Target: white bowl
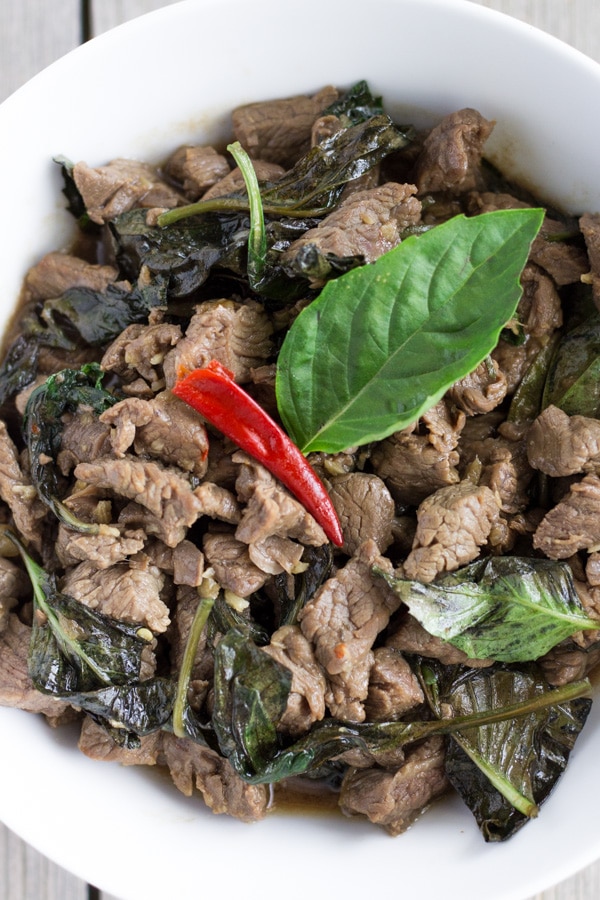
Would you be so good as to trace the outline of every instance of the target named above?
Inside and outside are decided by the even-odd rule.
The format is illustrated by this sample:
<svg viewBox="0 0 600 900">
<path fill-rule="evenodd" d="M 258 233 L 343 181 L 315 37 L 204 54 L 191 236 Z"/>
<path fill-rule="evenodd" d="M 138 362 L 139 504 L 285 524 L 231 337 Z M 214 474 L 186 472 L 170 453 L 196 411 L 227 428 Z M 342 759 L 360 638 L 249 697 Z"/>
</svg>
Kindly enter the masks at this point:
<svg viewBox="0 0 600 900">
<path fill-rule="evenodd" d="M 68 244 L 73 222 L 63 208 L 60 175 L 51 158 L 60 154 L 98 166 L 116 155 L 159 160 L 178 143 L 227 136 L 229 109 L 242 102 L 314 90 L 330 82 L 344 87 L 364 77 L 402 120 L 428 124 L 444 113 L 469 104 L 498 122 L 489 148 L 493 159 L 548 199 L 575 213 L 600 210 L 600 178 L 598 172 L 600 66 L 542 32 L 463 0 L 305 0 L 290 6 L 277 0 L 188 0 L 135 20 L 79 48 L 37 76 L 0 106 L 3 223 L 0 326 L 5 326 L 26 268 L 46 251 Z M 157 772 L 89 761 L 77 752 L 73 731 L 51 731 L 39 718 L 4 708 L 0 712 L 0 818 L 26 840 L 77 875 L 126 900 L 190 899 L 217 890 L 225 897 L 259 898 L 340 896 L 352 900 L 380 890 L 388 897 L 524 900 L 600 856 L 600 819 L 594 806 L 600 795 L 596 763 L 600 753 L 600 714 L 594 710 L 572 756 L 570 767 L 538 818 L 505 844 L 485 845 L 465 807 L 452 798 L 436 805 L 406 834 L 393 840 L 374 827 L 341 818 L 275 815 L 252 827 L 208 813 L 199 799 L 185 799 Z"/>
</svg>

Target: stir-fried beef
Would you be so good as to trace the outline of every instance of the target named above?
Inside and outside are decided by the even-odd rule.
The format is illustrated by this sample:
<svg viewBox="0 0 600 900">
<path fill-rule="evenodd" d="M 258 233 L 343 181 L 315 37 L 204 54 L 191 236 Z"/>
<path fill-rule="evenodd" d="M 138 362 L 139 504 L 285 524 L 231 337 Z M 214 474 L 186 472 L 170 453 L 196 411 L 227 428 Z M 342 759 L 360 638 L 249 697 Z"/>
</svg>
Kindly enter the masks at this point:
<svg viewBox="0 0 600 900">
<path fill-rule="evenodd" d="M 28 300 L 43 300 L 60 297 L 66 290 L 75 287 L 82 287 L 101 292 L 112 282 L 118 279 L 118 270 L 110 265 L 92 264 L 76 256 L 63 252 L 50 252 L 29 269 L 24 280 L 24 297 Z"/>
<path fill-rule="evenodd" d="M 387 586 L 384 581 L 372 574 L 372 567 L 379 561 L 384 568 L 389 568 L 387 561 L 380 557 L 378 549 L 373 541 L 367 541 L 350 561 L 322 586 L 302 610 L 298 618 L 305 637 L 314 644 L 316 660 L 324 667 L 328 681 L 326 702 L 332 715 L 351 721 L 362 721 L 365 717 L 364 702 L 368 695 L 369 674 L 373 661 L 372 646 L 378 634 L 386 627 L 390 616 L 399 606 L 400 600 Z"/>
<path fill-rule="evenodd" d="M 549 405 L 534 421 L 527 434 L 527 455 L 531 466 L 553 477 L 566 476 L 586 472 L 596 472 L 600 467 L 600 421 L 581 415 L 569 416 L 557 407 Z"/>
<path fill-rule="evenodd" d="M 450 787 L 444 769 L 445 745 L 443 738 L 435 737 L 427 740 L 407 752 L 406 760 L 397 770 L 376 768 L 349 770 L 343 780 L 340 798 L 340 808 L 347 815 L 365 815 L 371 821 L 383 826 L 390 834 L 397 835 L 405 831 L 430 803 L 445 792 Z"/>
<path fill-rule="evenodd" d="M 155 566 L 139 567 L 124 563 L 119 563 L 107 569 L 100 570 L 88 562 L 84 562 L 67 572 L 61 590 L 93 609 L 98 609 L 106 615 L 132 623 L 141 622 L 157 634 L 165 631 L 169 623 L 169 611 L 161 598 L 163 583 L 162 573 Z"/>
<path fill-rule="evenodd" d="M 85 204 L 88 214 L 93 222 L 104 224 L 119 215 L 135 207 L 159 207 L 170 208 L 185 202 L 182 196 L 163 181 L 152 166 L 135 160 L 123 159 L 116 159 L 106 165 L 94 169 L 83 162 L 77 162 L 73 168 L 73 178 Z"/>
<path fill-rule="evenodd" d="M 301 249 L 314 246 L 323 254 L 331 254 L 341 257 L 361 256 L 366 263 L 373 261 L 400 242 L 404 230 L 420 221 L 421 203 L 414 196 L 416 189 L 415 185 L 387 183 L 381 186 L 353 193 L 342 202 L 339 207 L 314 228 L 292 243 L 284 255 L 284 260 L 291 265 Z"/>
<path fill-rule="evenodd" d="M 232 122 L 235 137 L 252 157 L 276 163 L 288 168 L 309 149 L 313 123 L 320 113 L 338 98 L 338 90 L 333 87 L 326 87 L 311 97 L 301 96 L 270 101 L 253 103 L 238 107 L 232 113 Z"/>
<path fill-rule="evenodd" d="M 270 643 L 263 650 L 292 672 L 291 689 L 286 709 L 279 724 L 279 729 L 295 737 L 307 731 L 313 723 L 325 717 L 325 702 L 326 680 L 322 669 L 316 661 L 312 645 L 303 634 L 299 626 L 282 626 L 272 634 Z"/>
<path fill-rule="evenodd" d="M 340 99 L 334 87 L 312 96 L 253 103 L 232 112 L 235 136 L 248 152 L 262 193 L 286 175 L 283 203 L 314 212 L 280 218 L 266 205 L 266 258 L 259 252 L 258 227 L 249 228 L 244 174 L 224 151 L 203 145 L 178 147 L 161 167 L 119 158 L 94 169 L 82 161 L 72 173 L 94 227 L 71 252 L 48 253 L 27 272 L 22 312 L 10 329 L 15 338 L 0 374 L 6 423 L 0 422 L 0 704 L 44 713 L 51 723 L 81 718 L 80 749 L 92 758 L 168 769 L 177 789 L 248 823 L 261 819 L 278 796 L 262 783 L 280 764 L 286 773 L 308 764 L 307 776 L 335 773 L 341 811 L 363 816 L 397 835 L 449 786 L 444 769 L 447 737 L 405 744 L 389 741 L 393 723 L 450 720 L 457 709 L 447 678 L 493 677 L 509 671 L 492 640 L 477 633 L 470 658 L 443 635 L 446 609 L 435 611 L 437 592 L 424 585 L 431 625 L 417 605 L 403 602 L 401 581 L 430 582 L 487 556 L 485 573 L 500 562 L 534 566 L 566 560 L 582 613 L 593 619 L 549 650 L 533 632 L 531 657 L 552 686 L 584 678 L 600 663 L 600 425 L 591 404 L 576 415 L 543 383 L 577 324 L 588 321 L 593 357 L 582 380 L 573 354 L 571 409 L 596 362 L 597 312 L 600 308 L 600 213 L 561 220 L 547 213 L 537 238 L 522 248 L 522 292 L 494 350 L 470 372 L 450 386 L 447 380 L 430 394 L 438 400 L 408 427 L 379 440 L 356 436 L 356 445 L 328 454 L 320 442 L 331 423 L 305 444 L 322 448 L 307 455 L 330 499 L 343 536 L 304 492 L 311 490 L 311 469 L 297 483 L 267 448 L 254 459 L 244 447 L 243 389 L 222 432 L 173 393 L 176 383 L 215 360 L 276 421 L 297 432 L 282 406 L 279 377 L 297 373 L 278 364 L 287 331 L 310 306 L 323 282 L 335 294 L 338 270 L 364 261 L 367 265 L 414 233 L 404 250 L 415 253 L 429 230 L 464 212 L 469 218 L 494 210 L 525 209 L 532 201 L 497 191 L 498 175 L 483 160 L 484 145 L 495 124 L 470 107 L 449 115 L 401 149 L 386 152 L 361 124 L 371 105 L 362 84 Z M 143 228 L 153 229 L 148 248 L 167 259 L 207 239 L 210 264 L 185 296 L 175 296 L 169 279 L 156 285 L 151 262 L 129 262 L 118 227 L 111 220 L 130 209 Z M 34 689 L 35 665 L 56 664 L 57 689 L 67 695 L 70 675 L 118 687 L 118 706 L 107 704 L 106 716 L 86 708 L 76 686 L 72 706 Z M 48 383 L 45 412 L 33 421 L 27 404 L 36 385 L 63 368 L 92 363 L 54 414 L 56 379 Z M 99 314 L 112 337 L 103 344 L 77 342 L 79 302 L 105 294 Z M 105 644 L 87 673 L 72 662 L 69 646 L 79 646 L 91 661 L 97 635 L 121 633 L 118 661 Z M 203 199 L 234 196 L 186 223 L 163 227 L 172 218 L 166 210 Z M 333 136 L 353 125 L 351 147 L 344 147 L 342 184 Z M 366 367 L 370 345 L 359 343 L 364 323 L 353 324 L 353 350 Z M 46 301 L 62 297 L 71 287 L 89 289 L 72 295 L 50 322 Z M 426 360 L 445 370 L 445 333 Z M 402 424 L 403 391 L 384 399 Z M 45 452 L 29 457 L 28 443 L 40 428 Z M 312 147 L 310 186 L 304 176 L 291 186 Z M 133 663 L 133 683 L 123 685 L 118 667 Z M 314 413 L 328 385 L 314 383 Z M 330 335 L 347 322 L 342 302 Z M 313 735 L 318 742 L 319 772 L 312 771 Z M 326 262 L 307 282 L 306 272 L 322 256 Z M 40 470 L 55 478 L 50 500 Z M 368 408 L 352 405 L 352 416 L 368 419 Z M 125 721 L 142 710 L 148 724 Z M 321 750 L 336 747 L 321 768 Z M 385 258 L 374 268 L 385 277 Z"/>
<path fill-rule="evenodd" d="M 457 484 L 439 489 L 424 500 L 417 510 L 417 527 L 413 548 L 404 563 L 404 571 L 407 578 L 430 583 L 440 573 L 454 570 L 476 558 L 480 549 L 486 542 L 499 516 L 499 500 L 495 493 L 486 486 L 473 483 L 468 477 Z"/>
<path fill-rule="evenodd" d="M 262 364 L 268 358 L 272 348 L 271 339 L 273 328 L 262 306 L 255 302 L 240 303 L 234 300 L 218 300 L 200 304 L 190 322 L 184 337 L 165 357 L 164 370 L 167 387 L 173 387 L 181 371 L 186 372 L 207 365 L 211 360 L 215 359 L 234 373 L 236 381 L 243 383 L 251 380 L 250 370 Z"/>
<path fill-rule="evenodd" d="M 330 494 L 340 520 L 344 536 L 344 550 L 351 556 L 356 553 L 360 545 L 371 538 L 383 553 L 392 542 L 392 529 L 395 513 L 395 505 L 392 497 L 383 480 L 374 475 L 358 472 L 353 472 L 333 478 Z"/>
<path fill-rule="evenodd" d="M 186 146 L 179 148 L 170 156 L 165 165 L 165 174 L 174 181 L 180 184 L 182 192 L 188 200 L 193 201 L 200 197 L 210 188 L 228 175 L 230 168 L 226 157 L 219 153 L 211 146 Z"/>
<path fill-rule="evenodd" d="M 441 401 L 424 415 L 418 423 L 393 435 L 374 446 L 370 459 L 374 471 L 385 483 L 397 502 L 410 505 L 417 505 L 431 493 L 439 488 L 456 483 L 459 479 L 458 468 L 459 454 L 456 449 L 461 431 L 464 426 L 465 415 L 452 409 L 446 402 Z"/>
<path fill-rule="evenodd" d="M 136 454 L 149 456 L 160 460 L 166 464 L 172 464 L 199 477 L 204 475 L 207 467 L 208 441 L 205 426 L 193 410 L 178 400 L 168 391 L 163 391 L 150 400 L 128 398 L 116 404 L 102 414 L 99 421 L 112 427 L 111 439 L 113 452 L 119 457 L 123 457 L 132 445 Z"/>
<path fill-rule="evenodd" d="M 466 108 L 446 116 L 438 125 L 433 128 L 425 140 L 418 162 L 416 180 L 420 194 L 445 191 L 457 193 L 475 189 L 482 183 L 479 170 L 485 142 L 493 130 L 494 123 L 487 120 L 475 109 Z"/>
<path fill-rule="evenodd" d="M 540 550 L 550 559 L 567 559 L 580 550 L 597 547 L 600 543 L 600 478 L 593 473 L 572 484 L 564 498 L 545 515 L 533 537 L 533 545 L 535 549 Z"/>
</svg>

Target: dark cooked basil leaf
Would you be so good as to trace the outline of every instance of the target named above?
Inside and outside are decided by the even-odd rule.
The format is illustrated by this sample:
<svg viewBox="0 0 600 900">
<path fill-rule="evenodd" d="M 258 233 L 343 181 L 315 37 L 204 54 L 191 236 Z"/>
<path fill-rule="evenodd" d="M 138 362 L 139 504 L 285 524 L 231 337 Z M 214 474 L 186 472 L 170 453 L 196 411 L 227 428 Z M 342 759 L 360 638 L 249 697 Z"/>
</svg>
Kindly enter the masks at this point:
<svg viewBox="0 0 600 900">
<path fill-rule="evenodd" d="M 59 501 L 60 485 L 56 462 L 60 448 L 64 425 L 63 416 L 68 412 L 76 412 L 80 405 L 85 405 L 99 415 L 119 399 L 102 387 L 103 373 L 98 364 L 88 364 L 79 369 L 65 369 L 49 377 L 31 393 L 26 406 L 22 426 L 23 434 L 29 453 L 32 482 L 40 498 L 57 517 L 70 527 L 80 531 L 97 533 L 101 526 L 80 521 Z"/>
<path fill-rule="evenodd" d="M 549 367 L 543 398 L 543 407 L 555 405 L 569 415 L 582 415 L 594 418 L 600 417 L 600 313 L 596 313 L 588 319 L 565 334 L 562 338 Z"/>
<path fill-rule="evenodd" d="M 471 658 L 490 658 L 498 661 L 517 662 L 537 659 L 562 640 L 580 630 L 595 630 L 600 628 L 600 621 L 591 618 L 585 613 L 575 587 L 571 569 L 566 563 L 547 559 L 508 557 L 482 559 L 428 584 L 393 577 L 377 570 L 408 607 L 412 615 L 432 634 L 447 641 L 464 652 Z"/>
</svg>

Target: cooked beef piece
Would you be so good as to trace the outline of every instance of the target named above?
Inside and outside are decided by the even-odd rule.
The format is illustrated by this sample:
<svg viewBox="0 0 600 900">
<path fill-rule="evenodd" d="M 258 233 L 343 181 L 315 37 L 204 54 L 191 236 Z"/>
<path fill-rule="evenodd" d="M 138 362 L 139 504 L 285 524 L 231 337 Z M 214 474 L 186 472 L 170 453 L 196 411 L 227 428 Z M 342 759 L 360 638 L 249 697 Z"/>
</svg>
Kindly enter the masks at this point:
<svg viewBox="0 0 600 900">
<path fill-rule="evenodd" d="M 83 162 L 77 162 L 73 168 L 73 177 L 91 220 L 102 225 L 119 215 L 136 207 L 150 208 L 155 207 L 170 208 L 184 203 L 185 199 L 171 187 L 161 180 L 157 172 L 151 165 L 134 160 L 116 159 L 105 165 L 94 169 Z"/>
<path fill-rule="evenodd" d="M 100 456 L 107 456 L 111 454 L 110 428 L 99 420 L 97 415 L 90 409 L 85 407 L 80 407 L 76 415 L 64 415 L 60 449 L 57 457 L 57 464 L 63 475 L 67 476 L 79 462 L 92 462 Z"/>
<path fill-rule="evenodd" d="M 161 598 L 164 576 L 157 567 L 151 565 L 139 568 L 127 563 L 119 563 L 107 569 L 99 570 L 89 562 L 83 562 L 67 572 L 61 584 L 61 590 L 89 607 L 113 618 L 132 623 L 139 623 L 157 634 L 165 631 L 170 622 L 169 611 Z"/>
<path fill-rule="evenodd" d="M 251 379 L 250 370 L 263 364 L 269 357 L 272 347 L 271 336 L 273 328 L 263 306 L 253 301 L 243 303 L 232 300 L 205 301 L 198 306 L 188 326 L 184 338 L 165 356 L 164 371 L 167 388 L 173 388 L 181 369 L 186 372 L 207 365 L 213 358 L 232 371 L 237 383 L 248 383 Z"/>
<path fill-rule="evenodd" d="M 417 163 L 416 183 L 420 194 L 442 192 L 460 193 L 474 189 L 481 184 L 480 165 L 484 144 L 494 128 L 494 123 L 485 119 L 480 113 L 473 109 L 465 108 L 445 116 L 439 124 L 433 128 L 426 138 Z"/>
<path fill-rule="evenodd" d="M 507 392 L 507 380 L 495 361 L 488 357 L 473 372 L 456 382 L 447 393 L 448 400 L 453 403 L 469 416 L 484 414 L 494 410 L 504 399 Z"/>
<path fill-rule="evenodd" d="M 205 425 L 196 412 L 168 391 L 163 391 L 150 400 L 129 398 L 119 402 L 100 415 L 100 422 L 112 427 L 111 436 L 112 447 L 116 456 L 123 457 L 132 445 L 136 454 L 158 459 L 167 464 L 171 464 L 202 478 L 207 469 L 208 441 Z"/>
<path fill-rule="evenodd" d="M 597 642 L 589 648 L 578 647 L 572 640 L 566 640 L 557 645 L 538 661 L 544 675 L 550 685 L 559 686 L 585 678 L 600 662 L 600 643 Z"/>
<path fill-rule="evenodd" d="M 29 478 L 21 468 L 17 449 L 10 436 L 4 422 L 0 420 L 0 497 L 10 509 L 15 526 L 22 540 L 36 549 L 41 548 L 41 533 L 42 521 L 46 514 L 46 508 L 37 497 L 37 493 Z"/>
<path fill-rule="evenodd" d="M 332 479 L 330 491 L 330 496 L 339 518 L 344 538 L 344 550 L 349 556 L 353 556 L 364 541 L 371 538 L 383 553 L 392 542 L 392 529 L 395 513 L 394 500 L 382 479 L 374 475 L 358 472 L 352 472 Z"/>
<path fill-rule="evenodd" d="M 264 585 L 269 576 L 258 568 L 250 559 L 247 545 L 238 540 L 231 533 L 206 533 L 203 539 L 203 549 L 206 560 L 214 570 L 216 580 L 222 588 L 242 597 L 248 597 Z"/>
<path fill-rule="evenodd" d="M 139 529 L 125 530 L 123 534 L 114 535 L 109 533 L 91 534 L 81 533 L 60 524 L 55 549 L 56 556 L 63 567 L 70 567 L 87 560 L 91 565 L 100 570 L 109 568 L 119 562 L 123 561 L 141 551 L 144 547 L 146 536 L 144 531 Z"/>
<path fill-rule="evenodd" d="M 245 543 L 260 543 L 270 536 L 288 537 L 316 547 L 328 542 L 322 529 L 305 509 L 263 466 L 241 451 L 237 451 L 231 459 L 241 467 L 235 484 L 239 500 L 246 504 L 236 531 L 236 538 Z"/>
<path fill-rule="evenodd" d="M 327 114 L 316 118 L 312 125 L 310 142 L 311 147 L 318 146 L 328 139 L 342 130 L 344 126 L 341 120 L 337 115 Z"/>
<path fill-rule="evenodd" d="M 454 570 L 476 558 L 479 554 L 480 547 L 484 545 L 499 517 L 499 499 L 493 491 L 484 485 L 475 484 L 467 477 L 457 484 L 442 488 L 432 494 L 421 503 L 417 511 L 417 528 L 412 550 L 403 565 L 406 578 L 430 583 L 438 574 Z"/>
<path fill-rule="evenodd" d="M 291 167 L 297 159 L 309 150 L 313 123 L 320 114 L 338 98 L 338 90 L 328 85 L 311 97 L 300 96 L 263 102 L 257 102 L 238 107 L 232 111 L 232 121 L 235 138 L 241 143 L 251 157 L 277 163 L 287 168 Z"/>
<path fill-rule="evenodd" d="M 415 185 L 389 183 L 351 194 L 315 228 L 311 229 L 292 243 L 282 256 L 285 264 L 292 265 L 299 252 L 310 246 L 314 246 L 323 254 L 331 254 L 341 257 L 361 256 L 365 262 L 371 262 L 401 242 L 403 230 L 420 222 L 421 204 L 414 196 L 416 190 Z"/>
<path fill-rule="evenodd" d="M 268 807 L 270 795 L 268 785 L 246 783 L 235 772 L 228 760 L 220 756 L 214 751 L 189 740 L 177 738 L 170 733 L 164 732 L 159 763 L 166 765 L 177 788 L 186 796 L 192 796 L 194 787 L 198 790 L 207 806 L 216 814 L 226 814 L 245 822 L 254 822 L 264 817 Z"/>
<path fill-rule="evenodd" d="M 245 179 L 240 169 L 237 166 L 224 177 L 216 183 L 204 193 L 202 199 L 206 200 L 227 195 L 241 190 L 245 190 Z M 253 159 L 252 163 L 258 182 L 261 183 L 277 181 L 284 174 L 285 169 L 277 164 L 260 159 Z"/>
<path fill-rule="evenodd" d="M 179 518 L 172 516 L 166 518 L 160 515 L 155 515 L 142 505 L 131 501 L 121 509 L 118 516 L 118 528 L 125 530 L 141 530 L 149 537 L 157 538 L 169 548 L 174 548 L 185 539 L 188 532 L 188 527 L 185 522 L 185 518 Z"/>
<path fill-rule="evenodd" d="M 185 145 L 178 148 L 168 159 L 165 165 L 165 172 L 168 177 L 181 185 L 181 189 L 187 200 L 194 201 L 201 197 L 209 188 L 229 174 L 230 167 L 226 157 L 216 151 L 213 147 L 206 145 L 199 145 L 189 146 Z"/>
<path fill-rule="evenodd" d="M 173 568 L 173 582 L 177 585 L 184 585 L 192 587 L 197 587 L 202 583 L 204 571 L 204 558 L 202 553 L 198 547 L 192 542 L 188 540 L 184 540 L 174 548 L 172 552 Z"/>
<path fill-rule="evenodd" d="M 389 570 L 391 565 L 380 556 L 376 543 L 368 540 L 350 561 L 331 578 L 326 581 L 301 611 L 298 618 L 303 634 L 314 646 L 316 659 L 325 670 L 328 682 L 326 702 L 332 716 L 349 721 L 359 722 L 365 719 L 364 702 L 368 694 L 369 673 L 373 662 L 372 646 L 377 636 L 387 625 L 390 615 L 400 606 L 400 600 L 382 579 L 372 574 L 372 568 L 376 563 Z"/>
<path fill-rule="evenodd" d="M 552 477 L 557 477 L 597 471 L 600 467 L 600 421 L 579 415 L 570 416 L 555 406 L 551 405 L 544 409 L 528 430 L 526 438 L 527 452 L 530 465 Z"/>
<path fill-rule="evenodd" d="M 23 571 L 8 559 L 0 556 L 0 634 L 8 624 L 10 611 L 15 607 L 18 602 L 19 598 L 27 596 L 31 589 L 29 580 Z"/>
<path fill-rule="evenodd" d="M 286 709 L 278 726 L 280 730 L 293 736 L 299 736 L 309 730 L 313 723 L 322 720 L 325 715 L 325 700 L 326 680 L 323 672 L 315 658 L 312 646 L 298 626 L 288 625 L 280 628 L 274 632 L 268 645 L 262 650 L 292 672 L 291 687 Z"/>
<path fill-rule="evenodd" d="M 87 756 L 96 760 L 117 762 L 123 765 L 158 765 L 167 767 L 175 785 L 185 796 L 192 796 L 194 789 L 198 790 L 206 804 L 215 814 L 227 814 L 246 822 L 256 821 L 264 817 L 268 806 L 269 794 L 267 786 L 246 784 L 234 771 L 229 762 L 208 748 L 163 731 L 158 731 L 142 737 L 140 747 L 131 750 L 118 746 L 104 730 L 90 720 L 84 720 L 78 747 Z"/>
<path fill-rule="evenodd" d="M 268 574 L 275 575 L 284 573 L 293 574 L 301 570 L 301 558 L 305 547 L 287 538 L 274 534 L 258 542 L 252 542 L 248 544 L 248 551 L 251 561 L 262 571 Z"/>
<path fill-rule="evenodd" d="M 567 559 L 580 550 L 596 547 L 600 545 L 600 477 L 594 474 L 588 474 L 580 481 L 573 483 L 564 497 L 551 509 L 546 514 L 539 525 L 533 537 L 533 547 L 551 559 Z"/>
<path fill-rule="evenodd" d="M 579 220 L 579 227 L 583 234 L 585 240 L 588 258 L 591 266 L 591 271 L 582 276 L 582 281 L 592 284 L 593 297 L 596 307 L 600 309 L 600 214 L 596 213 L 592 214 L 586 213 Z"/>
<path fill-rule="evenodd" d="M 101 366 L 105 371 L 114 372 L 128 382 L 134 382 L 139 376 L 152 386 L 162 384 L 164 379 L 162 368 L 165 355 L 182 337 L 181 326 L 159 322 L 150 325 L 136 324 L 129 325 L 107 348 L 101 362 Z"/>
<path fill-rule="evenodd" d="M 400 719 L 407 711 L 424 702 L 424 696 L 417 679 L 408 663 L 397 649 L 387 646 L 374 649 L 374 661 L 369 674 L 368 694 L 364 704 L 367 721 L 392 721 Z"/>
<path fill-rule="evenodd" d="M 165 467 L 158 463 L 130 456 L 119 459 L 102 457 L 94 462 L 79 464 L 75 470 L 75 477 L 88 484 L 111 491 L 117 495 L 131 499 L 162 521 L 162 537 L 169 546 L 175 546 L 184 536 L 182 529 L 190 527 L 202 513 L 201 501 L 194 494 L 188 480 L 176 470 Z"/>
<path fill-rule="evenodd" d="M 405 615 L 387 638 L 384 645 L 408 654 L 417 654 L 421 656 L 438 659 L 445 665 L 463 665 L 475 668 L 491 665 L 493 661 L 472 659 L 468 658 L 465 653 L 446 641 L 429 634 L 419 622 L 410 615 Z"/>
<path fill-rule="evenodd" d="M 63 252 L 49 252 L 28 271 L 24 280 L 23 299 L 37 301 L 61 297 L 66 290 L 75 287 L 82 287 L 101 292 L 112 282 L 116 281 L 119 272 L 113 266 L 92 264 L 76 256 Z"/>
<path fill-rule="evenodd" d="M 445 774 L 445 743 L 443 738 L 435 736 L 408 750 L 405 762 L 397 769 L 350 769 L 343 779 L 339 802 L 340 808 L 345 815 L 365 815 L 371 822 L 383 826 L 390 835 L 397 835 L 405 831 L 433 800 L 442 795 L 450 786 Z"/>
<path fill-rule="evenodd" d="M 456 483 L 459 479 L 458 469 L 459 454 L 456 449 L 461 431 L 465 422 L 465 414 L 452 409 L 443 399 L 426 413 L 413 425 L 376 444 L 373 448 L 370 459 L 375 473 L 384 480 L 394 499 L 399 503 L 416 506 L 433 491 L 444 486 Z"/>
<path fill-rule="evenodd" d="M 201 504 L 202 514 L 218 520 L 232 524 L 236 524 L 240 521 L 241 513 L 239 505 L 235 496 L 225 488 L 208 481 L 205 481 L 194 490 L 195 495 Z"/>
<path fill-rule="evenodd" d="M 30 712 L 41 713 L 51 717 L 61 716 L 68 708 L 68 703 L 36 690 L 30 678 L 28 668 L 28 656 L 31 637 L 31 628 L 24 624 L 15 613 L 10 613 L 6 625 L 0 634 L 0 706 L 16 707 Z"/>
<path fill-rule="evenodd" d="M 460 467 L 461 473 L 478 460 L 481 465 L 481 473 L 479 483 L 488 487 L 498 496 L 501 511 L 508 515 L 514 515 L 523 511 L 528 507 L 530 500 L 528 492 L 534 474 L 528 462 L 525 440 L 513 441 L 500 436 L 491 436 L 478 440 L 470 440 L 468 433 L 463 432 L 459 446 L 461 456 Z"/>
</svg>

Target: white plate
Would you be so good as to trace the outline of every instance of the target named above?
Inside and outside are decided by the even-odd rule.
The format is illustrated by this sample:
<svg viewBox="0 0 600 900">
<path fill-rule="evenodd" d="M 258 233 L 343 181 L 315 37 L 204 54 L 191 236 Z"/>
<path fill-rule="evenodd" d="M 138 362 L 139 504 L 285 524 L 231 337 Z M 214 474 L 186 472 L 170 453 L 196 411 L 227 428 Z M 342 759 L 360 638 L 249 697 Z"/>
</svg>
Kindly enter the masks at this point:
<svg viewBox="0 0 600 900">
<path fill-rule="evenodd" d="M 317 89 L 327 82 L 346 86 L 364 77 L 402 119 L 422 124 L 463 105 L 473 106 L 498 122 L 491 145 L 495 160 L 571 211 L 600 210 L 599 146 L 600 66 L 537 30 L 462 0 L 303 0 L 292 6 L 273 0 L 188 0 L 130 22 L 78 49 L 32 80 L 0 107 L 3 220 L 0 327 L 7 320 L 25 269 L 45 251 L 67 244 L 73 224 L 63 209 L 60 175 L 51 157 L 61 154 L 96 165 L 118 155 L 158 160 L 178 143 L 227 135 L 228 111 L 240 102 Z M 221 896 L 264 899 L 339 896 L 354 900 L 382 890 L 389 897 L 417 897 L 421 900 L 522 900 L 575 872 L 600 855 L 600 819 L 595 808 L 600 796 L 596 762 L 600 754 L 600 713 L 595 708 L 572 756 L 572 763 L 539 817 L 504 845 L 485 845 L 469 813 L 456 798 L 434 805 L 406 835 L 393 839 L 371 825 L 339 817 L 275 815 L 252 827 L 211 815 L 198 799 L 185 799 L 158 772 L 90 761 L 77 752 L 73 730 L 51 731 L 40 718 L 4 708 L 0 712 L 0 818 L 26 840 L 75 874 L 126 900 L 187 900 L 218 890 Z"/>
</svg>

